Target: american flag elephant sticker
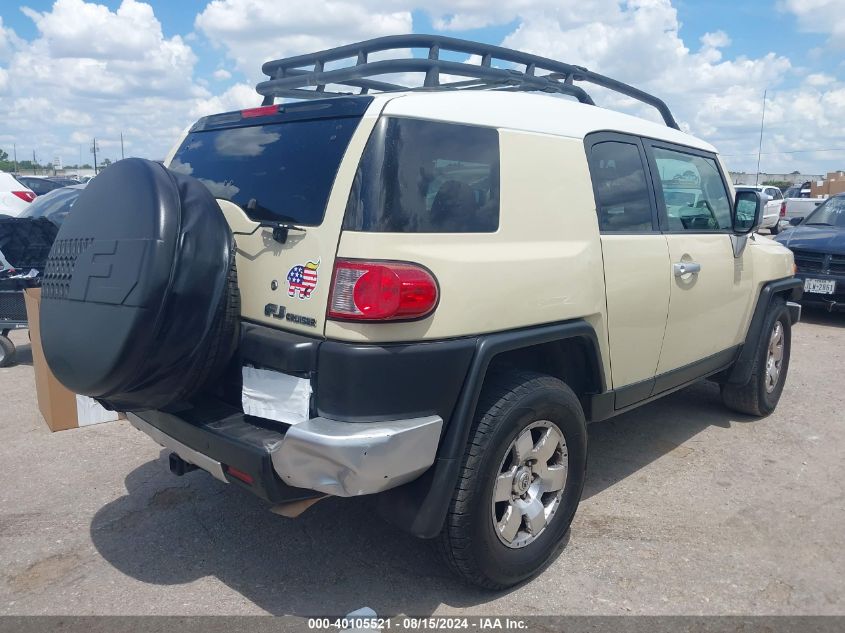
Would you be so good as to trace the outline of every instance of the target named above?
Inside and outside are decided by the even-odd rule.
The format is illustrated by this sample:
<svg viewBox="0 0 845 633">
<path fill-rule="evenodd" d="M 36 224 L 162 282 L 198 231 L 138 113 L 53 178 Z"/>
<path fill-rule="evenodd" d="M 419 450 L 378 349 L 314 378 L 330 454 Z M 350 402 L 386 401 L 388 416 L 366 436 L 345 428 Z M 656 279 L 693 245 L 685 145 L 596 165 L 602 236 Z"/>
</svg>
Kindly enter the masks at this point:
<svg viewBox="0 0 845 633">
<path fill-rule="evenodd" d="M 293 297 L 298 296 L 299 299 L 308 299 L 315 288 L 318 280 L 318 269 L 320 262 L 319 259 L 316 263 L 310 261 L 304 265 L 297 265 L 291 268 L 287 276 L 287 281 L 289 285 L 288 292 L 289 297 Z"/>
</svg>

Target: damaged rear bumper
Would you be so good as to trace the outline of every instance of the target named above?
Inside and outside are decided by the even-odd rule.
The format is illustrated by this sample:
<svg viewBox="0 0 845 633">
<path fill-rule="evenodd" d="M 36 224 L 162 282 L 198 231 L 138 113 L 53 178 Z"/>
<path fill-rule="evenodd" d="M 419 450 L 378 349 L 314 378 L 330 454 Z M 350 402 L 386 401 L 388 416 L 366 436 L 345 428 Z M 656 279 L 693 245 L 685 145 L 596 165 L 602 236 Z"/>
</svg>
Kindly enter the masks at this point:
<svg viewBox="0 0 845 633">
<path fill-rule="evenodd" d="M 434 461 L 442 427 L 442 418 L 434 416 L 367 423 L 361 422 L 352 423 L 317 417 L 293 426 L 274 425 L 259 426 L 262 422 L 222 403 L 215 403 L 175 414 L 158 411 L 143 411 L 127 414 L 129 421 L 159 444 L 174 452 L 185 461 L 207 471 L 219 480 L 244 486 L 259 496 L 275 503 L 314 497 L 316 492 L 340 496 L 353 496 L 378 493 L 411 481 L 428 469 Z"/>
</svg>

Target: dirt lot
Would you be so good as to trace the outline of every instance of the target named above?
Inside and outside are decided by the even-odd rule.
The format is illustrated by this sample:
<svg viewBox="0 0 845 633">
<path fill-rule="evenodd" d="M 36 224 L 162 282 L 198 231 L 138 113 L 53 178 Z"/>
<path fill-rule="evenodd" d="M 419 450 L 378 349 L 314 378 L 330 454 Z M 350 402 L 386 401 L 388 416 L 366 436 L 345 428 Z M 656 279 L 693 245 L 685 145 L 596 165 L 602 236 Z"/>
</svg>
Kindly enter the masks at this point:
<svg viewBox="0 0 845 633">
<path fill-rule="evenodd" d="M 590 427 L 591 454 L 585 495 L 563 554 L 538 578 L 509 592 L 487 593 L 457 583 L 438 562 L 430 545 L 398 532 L 378 520 L 368 501 L 332 499 L 319 503 L 296 521 L 268 513 L 266 505 L 197 471 L 179 479 L 168 472 L 165 452 L 123 421 L 50 435 L 36 408 L 30 353 L 25 332 L 17 332 L 21 365 L 0 371 L 0 462 L 5 470 L 0 490 L 0 614 L 342 614 L 367 605 L 383 617 L 399 614 L 845 614 L 845 501 L 843 497 L 845 433 L 845 316 L 805 311 L 805 321 L 794 332 L 793 363 L 779 410 L 767 419 L 757 421 L 730 413 L 720 405 L 717 387 L 703 383 L 620 417 Z"/>
</svg>

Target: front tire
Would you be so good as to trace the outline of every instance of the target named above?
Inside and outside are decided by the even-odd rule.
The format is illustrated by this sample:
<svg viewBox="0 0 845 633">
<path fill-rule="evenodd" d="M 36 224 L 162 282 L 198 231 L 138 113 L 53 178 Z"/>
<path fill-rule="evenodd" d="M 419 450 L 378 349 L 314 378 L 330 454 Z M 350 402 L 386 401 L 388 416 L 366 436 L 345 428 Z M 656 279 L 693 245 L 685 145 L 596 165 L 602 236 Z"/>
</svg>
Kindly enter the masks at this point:
<svg viewBox="0 0 845 633">
<path fill-rule="evenodd" d="M 11 366 L 15 362 L 16 352 L 16 348 L 10 339 L 0 334 L 0 368 Z"/>
<path fill-rule="evenodd" d="M 563 547 L 565 536 L 579 503 L 585 478 L 587 442 L 585 417 L 578 398 L 568 386 L 556 378 L 528 371 L 511 371 L 489 377 L 482 393 L 460 475 L 439 541 L 440 549 L 451 568 L 466 581 L 490 589 L 501 589 L 517 584 L 541 571 Z"/>
<path fill-rule="evenodd" d="M 764 321 L 763 332 L 758 343 L 750 381 L 743 385 L 726 384 L 722 386 L 722 398 L 725 405 L 734 411 L 758 417 L 767 416 L 775 410 L 781 396 L 788 371 L 791 348 L 791 321 L 788 309 L 782 299 L 777 299 L 772 305 Z"/>
</svg>

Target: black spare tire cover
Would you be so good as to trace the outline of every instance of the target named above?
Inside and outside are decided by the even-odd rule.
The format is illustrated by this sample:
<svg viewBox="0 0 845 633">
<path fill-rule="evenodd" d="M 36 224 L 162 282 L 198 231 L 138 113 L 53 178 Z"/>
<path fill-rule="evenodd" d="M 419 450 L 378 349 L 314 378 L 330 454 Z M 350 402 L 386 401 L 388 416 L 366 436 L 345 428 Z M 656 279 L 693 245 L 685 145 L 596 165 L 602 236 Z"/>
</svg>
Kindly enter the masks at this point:
<svg viewBox="0 0 845 633">
<path fill-rule="evenodd" d="M 91 181 L 77 200 L 59 232 L 48 258 L 43 281 L 40 319 L 42 343 L 48 364 L 60 382 L 73 392 L 91 396 L 118 410 L 162 408 L 188 399 L 210 377 L 223 369 L 235 346 L 237 318 L 232 318 L 234 258 L 233 237 L 218 205 L 206 187 L 196 179 L 175 173 L 155 162 L 134 158 L 116 162 Z"/>
</svg>

